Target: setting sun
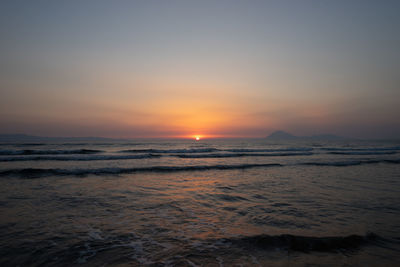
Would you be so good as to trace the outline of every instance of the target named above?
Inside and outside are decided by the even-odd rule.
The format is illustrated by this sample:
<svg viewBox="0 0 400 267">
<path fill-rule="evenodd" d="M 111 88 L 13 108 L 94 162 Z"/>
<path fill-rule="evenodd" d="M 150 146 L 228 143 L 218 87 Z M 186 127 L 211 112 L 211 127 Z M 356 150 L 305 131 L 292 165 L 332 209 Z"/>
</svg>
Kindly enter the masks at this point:
<svg viewBox="0 0 400 267">
<path fill-rule="evenodd" d="M 162 265 L 225 266 L 347 265 L 400 266 L 400 124 L 400 15 L 400 0 L 374 1 L 350 0 L 322 1 L 211 1 L 150 1 L 63 1 L 61 5 L 54 1 L 0 0 L 0 266 L 51 265 L 123 266 Z"/>
</svg>

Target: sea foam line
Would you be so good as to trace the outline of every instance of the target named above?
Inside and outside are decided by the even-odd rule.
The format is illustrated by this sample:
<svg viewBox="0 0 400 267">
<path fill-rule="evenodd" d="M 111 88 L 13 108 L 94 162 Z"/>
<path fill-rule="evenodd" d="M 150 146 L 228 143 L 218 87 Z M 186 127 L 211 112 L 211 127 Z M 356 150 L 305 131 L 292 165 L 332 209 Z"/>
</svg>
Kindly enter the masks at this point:
<svg viewBox="0 0 400 267">
<path fill-rule="evenodd" d="M 308 156 L 314 154 L 311 152 L 293 152 L 289 153 L 223 153 L 208 153 L 168 154 L 158 154 L 150 153 L 142 154 L 112 155 L 62 155 L 58 154 L 54 155 L 25 155 L 27 156 L 16 155 L 8 156 L 0 155 L 0 162 L 30 161 L 85 161 L 108 160 L 123 160 L 138 159 L 155 158 L 159 158 L 163 156 L 169 156 L 181 158 L 227 158 L 250 157 L 273 157 L 282 156 L 280 157 L 289 156 Z"/>
<path fill-rule="evenodd" d="M 24 150 L 0 150 L 0 155 L 53 155 L 74 154 L 94 154 L 103 152 L 105 151 L 90 149 L 86 149 L 66 150 L 35 150 L 28 149 Z"/>
<path fill-rule="evenodd" d="M 75 176 L 96 175 L 113 175 L 146 172 L 170 172 L 193 171 L 222 170 L 247 169 L 265 167 L 301 166 L 321 166 L 342 167 L 359 165 L 383 163 L 390 164 L 400 164 L 400 159 L 379 159 L 375 160 L 356 160 L 332 162 L 305 162 L 294 164 L 265 163 L 259 164 L 245 164 L 223 165 L 204 165 L 182 166 L 156 166 L 127 168 L 108 168 L 86 169 L 65 169 L 51 168 L 47 169 L 43 168 L 32 168 L 8 169 L 0 171 L 0 176 L 16 176 L 28 178 L 33 178 L 47 176 L 64 176 L 71 175 Z"/>
<path fill-rule="evenodd" d="M 4 157 L 0 157 L 0 162 L 21 161 L 85 161 L 108 160 L 120 160 L 139 159 L 158 158 L 162 155 L 152 154 L 137 154 L 135 155 L 104 155 L 82 156 L 22 156 Z"/>
<path fill-rule="evenodd" d="M 398 152 L 395 150 L 382 150 L 384 151 L 378 150 L 366 150 L 364 151 L 329 151 L 328 154 L 339 155 L 386 155 L 395 154 Z"/>
<path fill-rule="evenodd" d="M 183 149 L 138 149 L 122 150 L 118 152 L 121 153 L 167 153 L 172 154 L 179 153 L 183 154 L 184 152 L 185 154 L 192 153 L 199 153 L 222 152 L 232 152 L 236 153 L 257 152 L 304 152 L 311 151 L 314 149 L 312 148 L 307 148 L 303 147 L 301 148 L 293 148 L 271 149 L 228 149 L 206 148 Z"/>
<path fill-rule="evenodd" d="M 306 156 L 313 155 L 313 153 L 309 152 L 303 152 L 297 153 L 293 152 L 291 153 L 267 153 L 269 154 L 261 153 L 251 153 L 253 154 L 247 153 L 222 153 L 202 154 L 177 154 L 173 156 L 175 156 L 181 158 L 222 158 L 243 157 L 267 157 L 288 156 Z"/>
<path fill-rule="evenodd" d="M 270 167 L 283 166 L 280 164 L 272 164 L 247 164 L 225 165 L 205 165 L 183 166 L 155 166 L 147 167 L 125 168 L 108 168 L 86 169 L 65 169 L 51 168 L 47 169 L 43 168 L 35 168 L 13 169 L 6 170 L 0 171 L 0 176 L 20 176 L 29 178 L 33 177 L 52 176 L 61 176 L 72 175 L 81 176 L 93 174 L 95 175 L 120 174 L 134 173 L 141 172 L 168 172 L 191 171 L 218 170 L 245 169 L 260 167 Z"/>
</svg>

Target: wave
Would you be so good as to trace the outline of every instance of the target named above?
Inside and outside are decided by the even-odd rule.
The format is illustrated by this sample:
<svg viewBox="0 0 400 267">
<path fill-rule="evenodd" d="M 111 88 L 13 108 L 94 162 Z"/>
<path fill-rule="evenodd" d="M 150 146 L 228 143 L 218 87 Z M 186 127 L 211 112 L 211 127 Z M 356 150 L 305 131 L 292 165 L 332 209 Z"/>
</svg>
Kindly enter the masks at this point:
<svg viewBox="0 0 400 267">
<path fill-rule="evenodd" d="M 340 167 L 351 166 L 369 164 L 385 163 L 394 164 L 400 164 L 400 159 L 370 159 L 368 160 L 351 160 L 347 161 L 327 162 L 308 162 L 298 164 L 301 165 L 322 166 L 333 166 Z"/>
<path fill-rule="evenodd" d="M 322 237 L 302 236 L 286 234 L 274 236 L 270 235 L 259 235 L 247 237 L 227 239 L 223 241 L 248 248 L 258 248 L 271 250 L 276 249 L 284 249 L 290 251 L 310 252 L 314 251 L 319 252 L 337 252 L 345 250 L 349 251 L 356 250 L 363 246 L 376 243 L 378 241 L 384 239 L 373 233 L 369 233 L 363 236 L 357 235 Z"/>
<path fill-rule="evenodd" d="M 341 155 L 385 155 L 396 154 L 397 152 L 398 151 L 388 150 L 386 151 L 332 151 L 328 152 L 328 154 Z"/>
<path fill-rule="evenodd" d="M 321 150 L 332 151 L 370 151 L 395 151 L 400 150 L 400 146 L 396 146 L 392 147 L 377 147 L 359 148 L 331 148 L 333 147 L 320 148 Z"/>
<path fill-rule="evenodd" d="M 313 153 L 309 152 L 303 152 L 299 153 L 271 153 L 267 154 L 255 153 L 249 154 L 251 153 L 222 153 L 202 154 L 181 154 L 173 155 L 180 158 L 221 158 L 242 157 L 264 157 L 285 156 L 306 156 L 313 155 Z"/>
<path fill-rule="evenodd" d="M 17 176 L 27 178 L 32 178 L 48 176 L 72 176 L 101 175 L 113 175 L 146 172 L 170 172 L 193 171 L 222 170 L 247 169 L 265 167 L 275 167 L 294 166 L 290 164 L 286 165 L 277 163 L 261 163 L 259 164 L 245 164 L 223 165 L 204 165 L 182 166 L 153 166 L 145 167 L 123 168 L 113 168 L 81 169 L 65 169 L 51 168 L 47 169 L 43 168 L 32 168 L 12 169 L 8 169 L 0 171 L 0 176 Z M 400 159 L 384 159 L 380 160 L 369 160 L 333 162 L 306 162 L 295 164 L 293 165 L 304 166 L 329 166 L 342 167 L 366 164 L 386 163 L 391 164 L 400 164 Z"/>
<path fill-rule="evenodd" d="M 83 156 L 16 156 L 4 158 L 0 157 L 0 162 L 21 161 L 85 161 L 106 160 L 120 160 L 139 159 L 154 158 L 158 158 L 162 155 L 152 154 L 139 154 L 137 155 L 105 155 Z"/>
<path fill-rule="evenodd" d="M 215 152 L 220 150 L 213 148 L 201 148 L 199 149 L 142 149 L 124 150 L 118 152 L 120 153 L 202 153 Z"/>
<path fill-rule="evenodd" d="M 314 148 L 304 147 L 300 147 L 298 148 L 291 148 L 273 149 L 224 149 L 221 151 L 232 152 L 271 152 L 287 152 L 306 151 L 312 151 L 313 149 Z"/>
<path fill-rule="evenodd" d="M 135 149 L 118 151 L 121 153 L 172 153 L 170 154 L 179 153 L 200 153 L 221 152 L 245 153 L 258 152 L 302 152 L 311 151 L 314 149 L 312 148 L 294 148 L 272 149 L 221 149 L 207 147 L 207 148 L 180 149 Z"/>
<path fill-rule="evenodd" d="M 66 150 L 35 150 L 27 149 L 25 150 L 0 150 L 0 155 L 49 155 L 70 154 L 92 154 L 104 152 L 100 150 L 86 149 Z"/>
<path fill-rule="evenodd" d="M 92 174 L 95 175 L 113 175 L 133 173 L 142 172 L 169 172 L 192 171 L 219 170 L 245 169 L 261 167 L 272 167 L 283 166 L 280 164 L 238 164 L 236 165 L 206 165 L 184 166 L 153 166 L 147 167 L 125 168 L 108 168 L 86 169 L 62 169 L 52 168 L 48 169 L 36 168 L 11 169 L 0 171 L 0 176 L 17 176 L 29 178 L 34 178 L 48 176 L 69 176 L 67 175 L 83 176 Z"/>
</svg>

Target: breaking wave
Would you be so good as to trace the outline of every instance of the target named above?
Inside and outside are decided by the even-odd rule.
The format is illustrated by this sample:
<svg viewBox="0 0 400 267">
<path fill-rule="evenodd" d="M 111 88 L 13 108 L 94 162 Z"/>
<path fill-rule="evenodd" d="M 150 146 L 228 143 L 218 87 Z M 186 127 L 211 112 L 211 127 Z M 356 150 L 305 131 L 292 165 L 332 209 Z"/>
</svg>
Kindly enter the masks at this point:
<svg viewBox="0 0 400 267">
<path fill-rule="evenodd" d="M 302 152 L 311 151 L 314 149 L 312 148 L 293 148 L 271 149 L 228 149 L 206 148 L 194 148 L 192 149 L 141 149 L 123 150 L 118 152 L 123 153 L 177 153 L 199 153 L 222 152 L 245 153 L 258 152 Z"/>
<path fill-rule="evenodd" d="M 66 150 L 35 150 L 27 149 L 25 150 L 0 150 L 0 155 L 50 155 L 71 154 L 92 154 L 104 152 L 100 150 L 86 149 Z"/>
<path fill-rule="evenodd" d="M 346 147 L 342 148 L 337 147 L 337 148 L 328 147 L 320 148 L 321 150 L 332 151 L 395 151 L 400 150 L 400 146 L 395 146 L 393 147 L 378 147 L 360 148 L 350 148 Z"/>
<path fill-rule="evenodd" d="M 85 161 L 106 160 L 120 160 L 139 159 L 154 158 L 158 158 L 162 155 L 152 154 L 139 154 L 137 155 L 104 155 L 82 156 L 17 156 L 4 158 L 0 157 L 0 162 L 21 161 Z"/>
<path fill-rule="evenodd" d="M 274 164 L 248 164 L 226 165 L 207 165 L 185 166 L 155 166 L 147 167 L 125 168 L 108 168 L 86 169 L 65 169 L 51 168 L 47 169 L 37 168 L 12 169 L 0 171 L 0 176 L 18 176 L 30 178 L 36 177 L 51 176 L 63 176 L 72 175 L 81 176 L 93 174 L 94 175 L 113 175 L 133 173 L 142 172 L 168 172 L 191 171 L 220 170 L 245 169 L 260 167 L 270 167 L 283 166 L 280 164 Z"/>
<path fill-rule="evenodd" d="M 202 148 L 200 149 L 140 149 L 126 150 L 118 151 L 121 153 L 202 153 L 215 152 L 220 150 L 213 148 Z"/>
<path fill-rule="evenodd" d="M 225 149 L 221 151 L 234 152 L 287 152 L 306 151 L 311 151 L 314 149 L 312 148 L 304 147 L 301 147 L 297 148 L 291 148 L 273 149 Z"/>
<path fill-rule="evenodd" d="M 394 164 L 398 164 L 400 163 L 400 159 L 371 159 L 367 160 L 351 160 L 347 161 L 327 162 L 307 162 L 299 164 L 301 165 L 322 166 L 338 166 L 336 167 L 351 166 L 369 164 L 385 163 Z"/>
<path fill-rule="evenodd" d="M 183 158 L 221 158 L 242 157 L 264 157 L 285 156 L 306 156 L 313 155 L 313 153 L 309 152 L 303 152 L 299 153 L 270 153 L 266 154 L 258 153 L 222 153 L 202 154 L 179 154 L 175 155 L 176 157 Z"/>
<path fill-rule="evenodd" d="M 43 168 L 32 168 L 12 169 L 8 169 L 0 171 L 0 176 L 17 176 L 31 178 L 31 177 L 56 176 L 64 176 L 73 175 L 77 176 L 94 175 L 113 175 L 133 173 L 144 172 L 169 172 L 192 171 L 222 170 L 245 169 L 264 167 L 278 167 L 291 166 L 291 164 L 286 165 L 277 163 L 262 163 L 260 164 L 244 164 L 222 165 L 203 165 L 181 166 L 153 166 L 145 167 L 123 168 L 112 167 L 108 168 L 84 169 L 65 169 L 51 168 L 47 169 Z M 386 163 L 391 164 L 400 164 L 400 159 L 384 159 L 380 160 L 358 160 L 335 162 L 306 162 L 294 164 L 294 165 L 313 166 L 331 166 L 342 167 L 366 164 Z"/>
<path fill-rule="evenodd" d="M 385 155 L 396 154 L 397 152 L 398 151 L 388 150 L 383 151 L 375 150 L 376 151 L 370 150 L 367 150 L 363 151 L 332 151 L 328 152 L 328 154 L 343 155 Z"/>
</svg>

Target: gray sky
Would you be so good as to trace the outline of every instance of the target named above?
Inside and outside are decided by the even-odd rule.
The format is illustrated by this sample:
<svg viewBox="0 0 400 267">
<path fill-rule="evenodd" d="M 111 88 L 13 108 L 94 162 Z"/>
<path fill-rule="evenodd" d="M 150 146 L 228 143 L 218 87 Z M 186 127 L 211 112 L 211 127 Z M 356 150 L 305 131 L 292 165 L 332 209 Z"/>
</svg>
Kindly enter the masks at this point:
<svg viewBox="0 0 400 267">
<path fill-rule="evenodd" d="M 188 137 L 193 135 L 234 137 L 238 136 L 261 137 L 279 128 L 296 134 L 329 133 L 354 137 L 400 137 L 400 1 L 131 1 L 83 1 L 1 1 L 0 13 L 0 133 L 22 133 L 53 136 L 166 137 Z"/>
</svg>

